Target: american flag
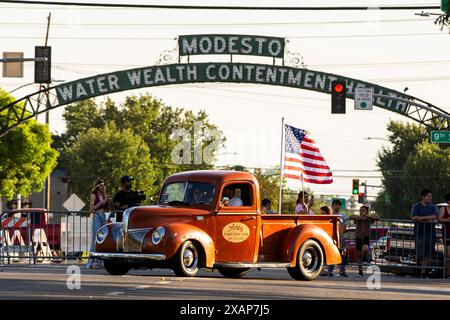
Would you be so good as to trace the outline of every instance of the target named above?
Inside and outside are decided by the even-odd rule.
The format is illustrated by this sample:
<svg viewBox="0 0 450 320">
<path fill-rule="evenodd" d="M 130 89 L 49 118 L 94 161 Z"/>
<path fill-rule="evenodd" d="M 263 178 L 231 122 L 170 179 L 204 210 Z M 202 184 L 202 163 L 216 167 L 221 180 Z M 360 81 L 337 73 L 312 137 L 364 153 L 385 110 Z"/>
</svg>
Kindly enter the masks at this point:
<svg viewBox="0 0 450 320">
<path fill-rule="evenodd" d="M 316 146 L 314 141 L 306 130 L 300 129 L 287 125 L 285 125 L 285 154 L 284 177 L 294 179 L 303 179 L 304 182 L 319 184 L 329 184 L 333 182 L 332 173 L 320 151 Z"/>
</svg>

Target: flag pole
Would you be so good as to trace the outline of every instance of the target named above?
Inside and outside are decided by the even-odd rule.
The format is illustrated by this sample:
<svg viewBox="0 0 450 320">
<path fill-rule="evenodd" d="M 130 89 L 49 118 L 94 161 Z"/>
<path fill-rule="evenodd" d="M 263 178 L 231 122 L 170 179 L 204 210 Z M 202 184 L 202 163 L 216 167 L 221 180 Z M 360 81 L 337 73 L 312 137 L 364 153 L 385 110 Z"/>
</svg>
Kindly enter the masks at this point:
<svg viewBox="0 0 450 320">
<path fill-rule="evenodd" d="M 285 132 L 284 123 L 284 117 L 282 117 L 281 136 L 280 158 L 280 180 L 279 197 L 278 214 L 281 214 L 282 204 L 282 196 L 283 178 L 283 160 L 284 140 L 284 130 Z"/>
<path fill-rule="evenodd" d="M 301 183 L 302 197 L 302 201 L 303 207 L 305 211 L 305 214 L 308 214 L 309 213 L 309 209 L 306 204 L 305 199 L 304 182 L 303 176 L 303 172 L 301 172 Z"/>
</svg>

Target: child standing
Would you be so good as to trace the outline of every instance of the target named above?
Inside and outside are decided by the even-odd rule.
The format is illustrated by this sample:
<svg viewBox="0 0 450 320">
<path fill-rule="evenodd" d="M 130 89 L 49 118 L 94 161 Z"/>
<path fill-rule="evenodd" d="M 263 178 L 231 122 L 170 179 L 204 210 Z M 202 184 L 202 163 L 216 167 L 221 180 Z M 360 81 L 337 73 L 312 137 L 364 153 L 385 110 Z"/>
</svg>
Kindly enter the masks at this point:
<svg viewBox="0 0 450 320">
<path fill-rule="evenodd" d="M 356 244 L 356 254 L 358 265 L 359 272 L 358 277 L 361 278 L 363 277 L 362 262 L 368 262 L 367 258 L 370 240 L 370 224 L 379 219 L 379 217 L 375 214 L 369 215 L 369 206 L 361 206 L 359 215 L 354 215 L 350 216 L 350 219 L 355 220 L 356 226 L 355 234 Z"/>
</svg>

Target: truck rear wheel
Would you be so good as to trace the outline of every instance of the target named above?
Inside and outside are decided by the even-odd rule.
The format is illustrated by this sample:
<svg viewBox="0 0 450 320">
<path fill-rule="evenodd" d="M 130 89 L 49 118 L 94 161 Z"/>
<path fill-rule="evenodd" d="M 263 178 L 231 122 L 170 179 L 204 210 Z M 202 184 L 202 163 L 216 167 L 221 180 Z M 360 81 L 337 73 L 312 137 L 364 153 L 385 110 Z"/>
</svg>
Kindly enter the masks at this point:
<svg viewBox="0 0 450 320">
<path fill-rule="evenodd" d="M 251 269 L 249 268 L 218 268 L 219 273 L 223 275 L 224 277 L 229 278 L 241 278 Z"/>
<path fill-rule="evenodd" d="M 309 239 L 303 243 L 298 252 L 296 262 L 296 266 L 294 267 L 287 268 L 288 272 L 293 279 L 300 280 L 313 280 L 317 278 L 320 274 L 323 266 L 323 252 L 319 244 L 315 240 Z"/>
<path fill-rule="evenodd" d="M 109 274 L 114 275 L 124 275 L 131 269 L 129 265 L 124 262 L 118 261 L 108 260 L 104 260 L 104 265 L 105 269 Z"/>
<path fill-rule="evenodd" d="M 194 277 L 198 273 L 199 269 L 199 252 L 195 244 L 188 240 L 181 245 L 181 246 L 176 255 L 174 263 L 173 272 L 178 276 L 190 277 Z"/>
</svg>

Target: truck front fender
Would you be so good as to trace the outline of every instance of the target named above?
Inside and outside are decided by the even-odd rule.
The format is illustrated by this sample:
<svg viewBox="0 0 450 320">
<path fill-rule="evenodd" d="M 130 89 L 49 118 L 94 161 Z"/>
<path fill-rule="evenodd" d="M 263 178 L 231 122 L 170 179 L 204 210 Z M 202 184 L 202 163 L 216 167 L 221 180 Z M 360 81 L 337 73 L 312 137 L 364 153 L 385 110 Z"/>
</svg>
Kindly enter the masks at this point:
<svg viewBox="0 0 450 320">
<path fill-rule="evenodd" d="M 341 255 L 337 246 L 329 235 L 329 234 L 319 227 L 307 224 L 302 224 L 292 229 L 283 245 L 283 252 L 285 255 L 285 261 L 290 261 L 292 266 L 296 266 L 296 260 L 298 252 L 301 246 L 307 239 L 315 239 L 323 249 L 324 257 L 324 261 L 327 265 L 340 264 L 341 262 Z"/>
<path fill-rule="evenodd" d="M 188 224 L 178 223 L 162 224 L 165 229 L 165 234 L 161 242 L 156 245 L 153 244 L 151 239 L 152 235 L 152 230 L 147 233 L 144 238 L 142 244 L 142 253 L 160 253 L 165 254 L 168 259 L 174 256 L 183 242 L 187 240 L 193 240 L 199 243 L 201 246 L 205 256 L 205 267 L 211 268 L 215 262 L 215 248 L 214 243 L 210 236 L 201 229 Z"/>
</svg>

